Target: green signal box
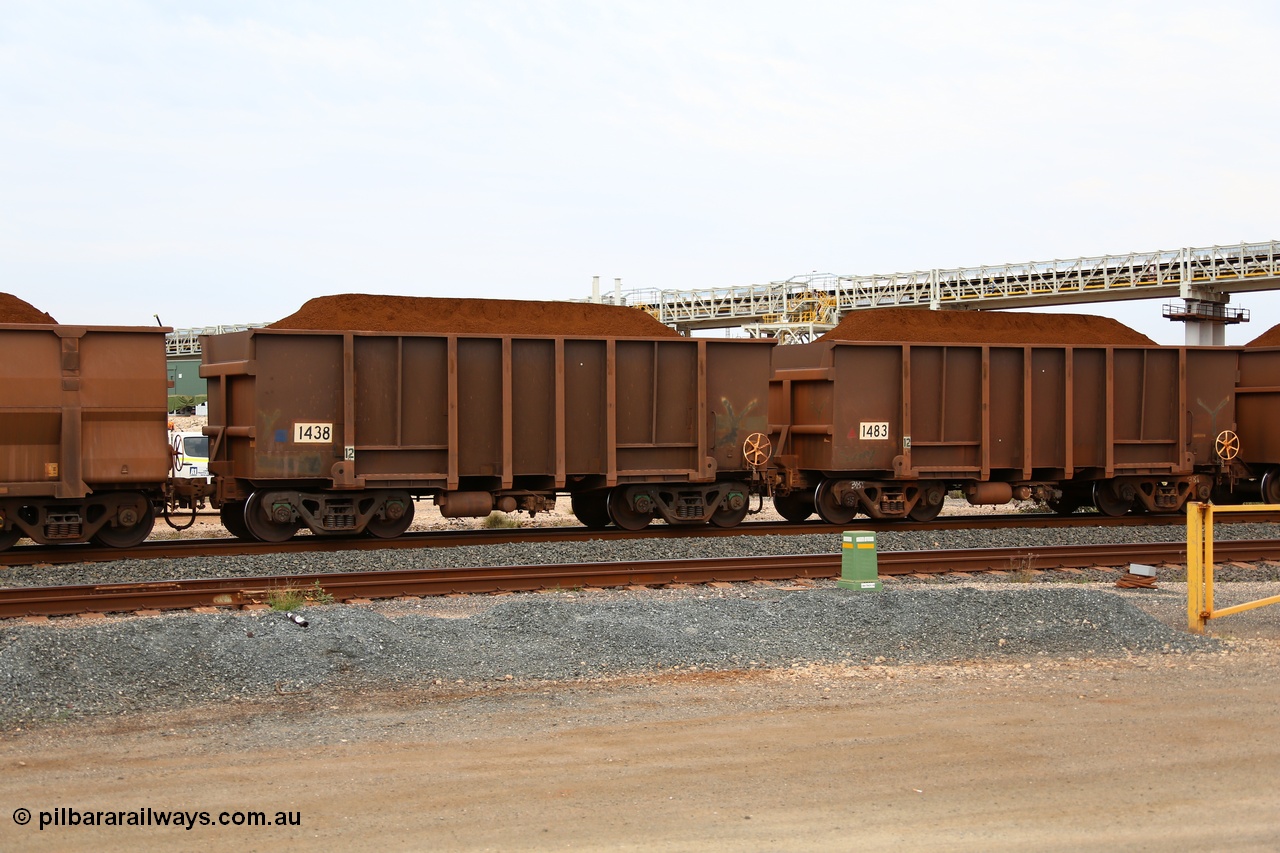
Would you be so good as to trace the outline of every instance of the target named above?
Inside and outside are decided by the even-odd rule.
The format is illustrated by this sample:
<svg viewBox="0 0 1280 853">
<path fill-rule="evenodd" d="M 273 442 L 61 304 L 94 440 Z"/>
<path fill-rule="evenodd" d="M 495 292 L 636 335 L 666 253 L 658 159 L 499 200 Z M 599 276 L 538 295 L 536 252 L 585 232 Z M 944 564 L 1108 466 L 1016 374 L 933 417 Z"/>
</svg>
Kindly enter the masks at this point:
<svg viewBox="0 0 1280 853">
<path fill-rule="evenodd" d="M 845 531 L 842 536 L 842 568 L 841 577 L 837 582 L 837 587 L 859 591 L 881 591 L 882 585 L 878 578 L 878 564 L 875 535 L 874 531 Z"/>
</svg>

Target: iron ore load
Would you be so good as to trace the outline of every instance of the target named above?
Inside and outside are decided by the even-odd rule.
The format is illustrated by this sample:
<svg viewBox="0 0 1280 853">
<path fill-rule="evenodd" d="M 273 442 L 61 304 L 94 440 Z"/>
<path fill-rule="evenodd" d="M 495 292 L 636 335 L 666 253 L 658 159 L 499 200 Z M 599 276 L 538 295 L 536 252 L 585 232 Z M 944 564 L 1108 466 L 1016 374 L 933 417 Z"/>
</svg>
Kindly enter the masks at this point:
<svg viewBox="0 0 1280 853">
<path fill-rule="evenodd" d="M 1033 498 L 1064 514 L 1088 506 L 1105 515 L 1178 512 L 1190 500 L 1280 502 L 1280 339 L 1275 328 L 1245 347 L 1161 347 L 1112 320 L 1084 316 L 884 309 L 854 313 L 814 344 L 775 347 L 771 341 L 685 338 L 637 309 L 588 304 L 348 295 L 318 298 L 270 327 L 204 337 L 201 373 L 208 381 L 211 492 L 183 491 L 166 438 L 165 329 L 68 326 L 6 294 L 0 294 L 0 550 L 25 537 L 42 544 L 87 541 L 125 547 L 146 538 L 157 515 L 213 502 L 231 533 L 246 538 L 280 542 L 305 529 L 319 535 L 399 536 L 410 526 L 417 503 L 430 499 L 445 517 L 485 516 L 493 511 L 539 513 L 566 494 L 583 524 L 638 529 L 652 523 L 735 526 L 768 496 L 783 517 L 847 524 L 856 516 L 924 521 L 938 515 L 945 495 L 958 492 L 977 505 Z"/>
</svg>

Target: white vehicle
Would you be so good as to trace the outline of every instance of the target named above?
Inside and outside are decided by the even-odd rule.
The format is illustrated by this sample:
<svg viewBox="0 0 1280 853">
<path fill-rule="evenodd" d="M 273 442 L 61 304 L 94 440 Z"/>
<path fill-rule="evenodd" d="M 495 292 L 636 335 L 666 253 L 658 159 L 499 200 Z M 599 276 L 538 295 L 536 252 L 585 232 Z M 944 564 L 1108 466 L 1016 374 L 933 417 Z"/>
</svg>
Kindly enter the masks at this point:
<svg viewBox="0 0 1280 853">
<path fill-rule="evenodd" d="M 182 478 L 199 478 L 209 482 L 209 438 L 199 432 L 171 431 L 169 435 L 170 444 L 175 454 L 173 465 L 174 476 Z"/>
</svg>

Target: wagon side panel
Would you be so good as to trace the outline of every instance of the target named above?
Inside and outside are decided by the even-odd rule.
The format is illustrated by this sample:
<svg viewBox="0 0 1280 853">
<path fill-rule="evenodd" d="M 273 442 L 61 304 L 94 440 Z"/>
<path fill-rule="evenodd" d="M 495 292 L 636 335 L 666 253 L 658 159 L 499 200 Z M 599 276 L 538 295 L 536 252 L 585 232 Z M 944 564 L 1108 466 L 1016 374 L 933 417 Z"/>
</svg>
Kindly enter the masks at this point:
<svg viewBox="0 0 1280 853">
<path fill-rule="evenodd" d="M 1071 410 L 1071 457 L 1077 473 L 1088 471 L 1099 472 L 1106 469 L 1109 457 L 1107 436 L 1110 419 L 1108 395 L 1109 382 L 1107 351 L 1102 348 L 1075 348 L 1070 351 L 1069 359 L 1072 380 L 1068 388 Z"/>
<path fill-rule="evenodd" d="M 610 426 L 613 416 L 610 405 L 609 347 L 606 341 L 566 339 L 564 343 L 563 400 L 566 468 L 569 475 L 608 475 L 611 456 Z"/>
<path fill-rule="evenodd" d="M 719 472 L 746 472 L 750 467 L 744 457 L 743 448 L 749 438 L 755 433 L 768 434 L 770 421 L 770 359 L 776 347 L 769 342 L 749 340 L 734 341 L 710 341 L 706 343 L 706 400 L 709 455 L 713 458 Z"/>
<path fill-rule="evenodd" d="M 0 328 L 0 487 L 8 493 L 51 493 L 59 475 L 47 468 L 60 462 L 63 399 L 60 338 L 49 329 L 26 329 Z"/>
<path fill-rule="evenodd" d="M 1113 382 L 1111 398 L 1112 469 L 1117 473 L 1172 473 L 1183 469 L 1181 385 L 1182 381 L 1179 349 L 1145 348 L 1117 348 L 1111 351 Z"/>
<path fill-rule="evenodd" d="M 982 347 L 947 345 L 912 345 L 902 348 L 908 364 L 901 381 L 910 403 L 904 413 L 910 472 L 919 477 L 976 477 L 987 463 L 985 436 L 988 431 L 985 376 L 987 367 Z"/>
<path fill-rule="evenodd" d="M 1031 349 L 1029 429 L 1031 446 L 1031 464 L 1034 476 L 1055 479 L 1069 475 L 1074 466 L 1072 460 L 1068 458 L 1068 450 L 1071 445 L 1071 398 L 1068 393 L 1067 350 L 1063 348 L 1037 347 Z"/>
<path fill-rule="evenodd" d="M 79 388 L 81 425 L 82 477 L 91 488 L 128 484 L 155 485 L 164 481 L 170 469 L 167 433 L 167 378 L 162 330 L 132 332 L 89 329 L 79 340 Z"/>
<path fill-rule="evenodd" d="M 700 469 L 699 403 L 700 369 L 698 343 L 690 340 L 620 340 L 615 343 L 616 457 L 616 471 L 620 477 L 673 476 L 683 480 L 696 476 Z"/>
<path fill-rule="evenodd" d="M 558 466 L 559 415 L 557 408 L 557 341 L 553 339 L 517 339 L 512 342 L 513 422 L 512 452 L 515 473 L 519 475 L 556 478 L 556 486 L 564 487 L 564 473 Z"/>
<path fill-rule="evenodd" d="M 1026 425 L 1032 414 L 1029 403 L 1029 377 L 1027 369 L 1028 349 L 1023 347 L 990 347 L 988 351 L 986 375 L 977 403 L 984 457 L 982 463 L 994 479 L 1015 480 L 1032 476 L 1028 457 L 1031 432 Z"/>
<path fill-rule="evenodd" d="M 904 399 L 909 399 L 912 378 L 902 345 L 837 344 L 833 354 L 832 394 L 828 436 L 817 432 L 807 436 L 808 457 L 817 460 L 830 455 L 829 470 L 880 476 L 894 473 L 896 459 L 902 455 L 905 445 L 915 441 L 912 433 L 913 414 L 904 410 Z M 824 389 L 813 387 L 814 393 L 805 402 L 813 406 L 807 417 L 816 423 L 824 416 Z M 832 449 L 829 455 L 821 446 L 828 442 Z"/>
<path fill-rule="evenodd" d="M 449 343 L 445 337 L 354 335 L 352 341 L 354 352 L 354 475 L 367 481 L 389 486 L 396 482 L 442 485 L 449 469 L 448 434 Z"/>
</svg>

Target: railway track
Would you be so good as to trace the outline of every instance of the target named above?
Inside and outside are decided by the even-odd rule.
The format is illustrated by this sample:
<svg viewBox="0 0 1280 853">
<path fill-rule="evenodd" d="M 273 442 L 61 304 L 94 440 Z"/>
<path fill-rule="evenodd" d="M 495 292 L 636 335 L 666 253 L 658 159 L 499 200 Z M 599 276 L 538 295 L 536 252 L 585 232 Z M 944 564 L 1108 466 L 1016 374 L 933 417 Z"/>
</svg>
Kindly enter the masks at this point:
<svg viewBox="0 0 1280 853">
<path fill-rule="evenodd" d="M 0 618 L 216 607 L 233 608 L 265 604 L 273 594 L 283 590 L 314 591 L 336 601 L 473 593 L 487 593 L 595 587 L 616 587 L 830 578 L 840 575 L 840 554 L 600 563 L 552 566 L 528 566 L 290 575 L 209 580 L 184 580 L 142 583 L 0 589 Z M 1185 546 L 1180 543 L 1145 543 L 947 551 L 884 552 L 879 555 L 880 575 L 958 572 L 1003 572 L 1124 565 L 1130 563 L 1180 563 L 1185 561 Z M 1219 560 L 1248 562 L 1280 557 L 1280 540 L 1240 540 L 1215 543 L 1215 555 Z"/>
<path fill-rule="evenodd" d="M 612 528 L 596 531 L 581 526 L 423 531 L 406 534 L 394 539 L 298 536 L 284 543 L 267 543 L 233 539 L 187 539 L 151 540 L 129 549 L 105 548 L 90 544 L 51 546 L 29 545 L 15 547 L 0 553 L 0 566 L 186 558 L 306 552 L 325 552 L 524 543 L 659 538 L 691 538 L 754 535 L 802 535 L 864 528 L 878 532 L 971 529 L 1168 526 L 1186 523 L 1182 514 L 1157 516 L 1137 514 L 1113 518 L 1097 514 L 1058 516 L 1047 513 L 988 516 L 950 516 L 923 523 L 858 519 L 848 525 L 830 525 L 816 520 L 802 523 L 772 522 L 751 522 L 731 528 L 656 525 L 637 532 Z M 1280 513 L 1258 513 L 1245 516 L 1225 517 L 1216 523 L 1280 523 Z"/>
</svg>

